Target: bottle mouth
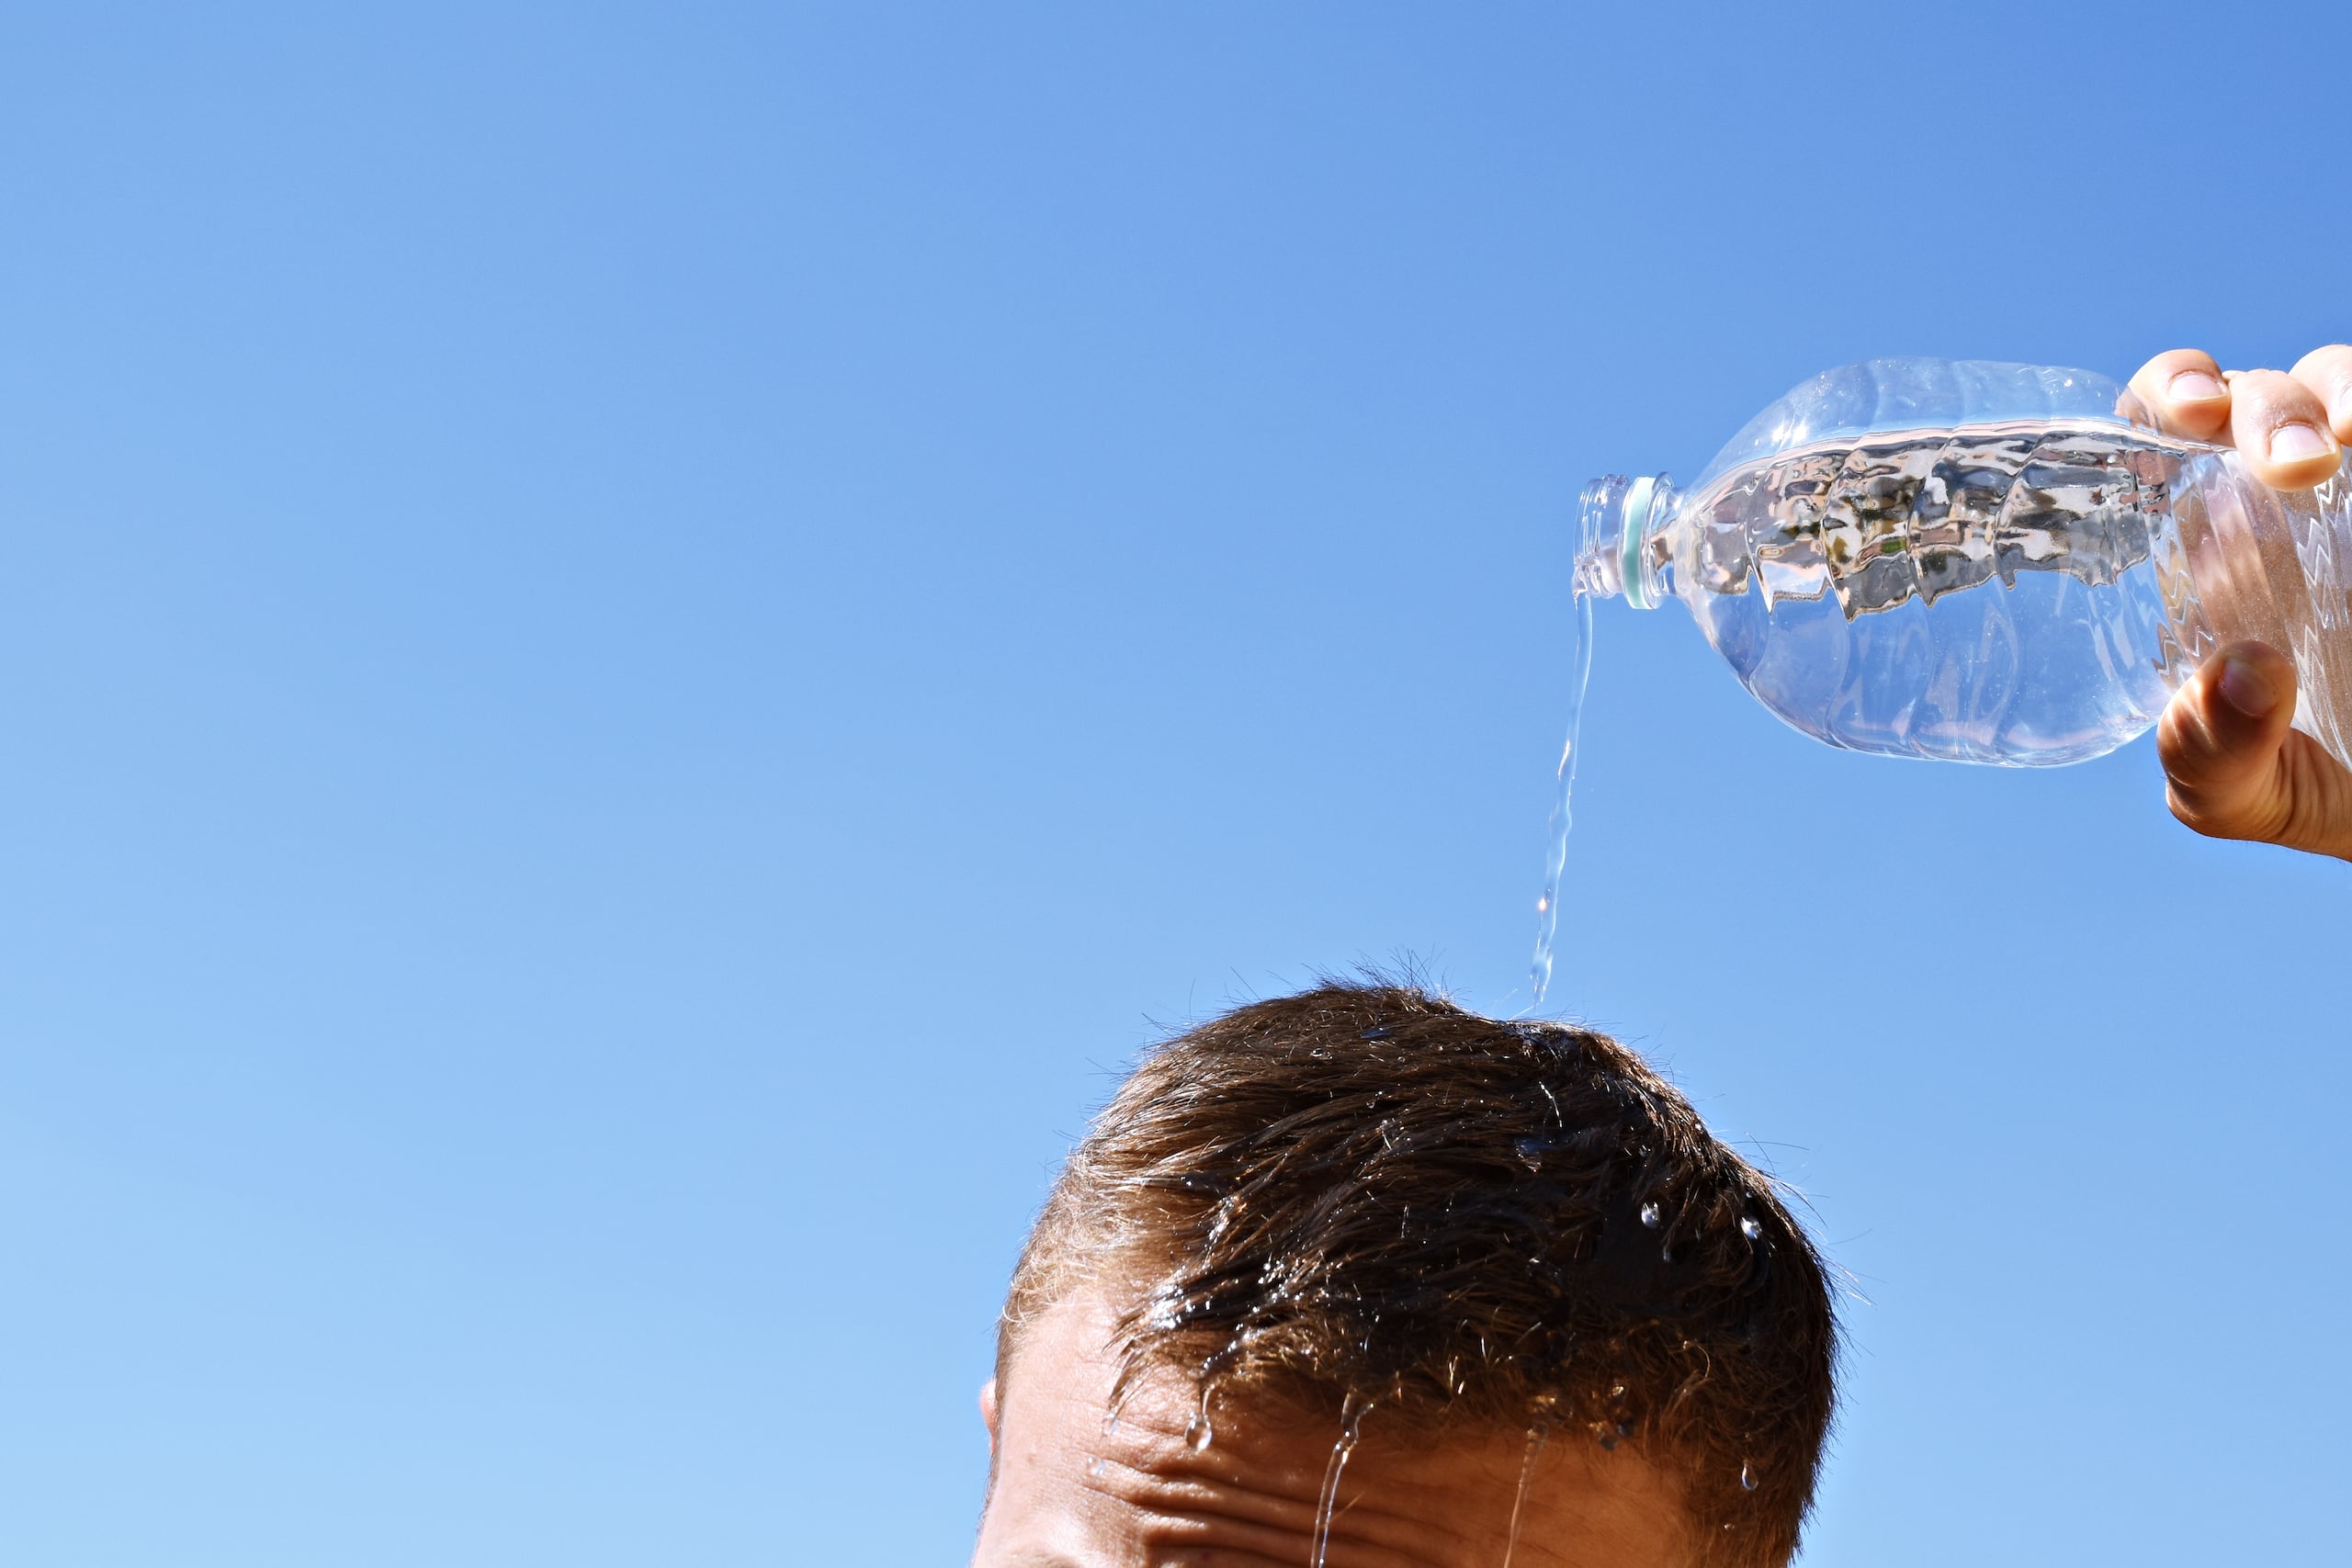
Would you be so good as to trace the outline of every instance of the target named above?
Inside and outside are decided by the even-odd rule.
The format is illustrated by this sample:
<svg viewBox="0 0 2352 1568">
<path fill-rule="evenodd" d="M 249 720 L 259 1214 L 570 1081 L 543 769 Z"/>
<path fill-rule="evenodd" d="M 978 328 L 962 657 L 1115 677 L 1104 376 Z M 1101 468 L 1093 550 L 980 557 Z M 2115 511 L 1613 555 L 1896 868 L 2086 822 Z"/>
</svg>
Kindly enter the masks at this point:
<svg viewBox="0 0 2352 1568">
<path fill-rule="evenodd" d="M 1670 482 L 1665 474 L 1630 479 L 1621 475 L 1606 475 L 1591 480 L 1580 494 L 1577 559 L 1573 581 L 1575 593 L 1623 598 L 1635 608 L 1654 608 L 1657 602 L 1652 573 L 1645 569 L 1641 550 L 1652 528 L 1658 498 L 1670 493 Z"/>
</svg>

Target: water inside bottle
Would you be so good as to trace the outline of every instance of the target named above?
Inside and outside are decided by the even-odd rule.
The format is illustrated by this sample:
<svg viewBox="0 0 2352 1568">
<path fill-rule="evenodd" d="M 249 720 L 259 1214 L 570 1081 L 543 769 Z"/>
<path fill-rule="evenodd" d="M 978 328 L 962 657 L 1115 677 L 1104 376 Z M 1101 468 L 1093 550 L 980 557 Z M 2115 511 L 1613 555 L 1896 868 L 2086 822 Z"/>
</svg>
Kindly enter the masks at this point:
<svg viewBox="0 0 2352 1568">
<path fill-rule="evenodd" d="M 1773 451 L 1702 477 L 1644 545 L 1645 557 L 1753 694 L 1792 727 L 1838 747 L 1875 753 L 2018 765 L 2052 765 L 2103 754 L 2153 725 L 2183 669 L 2180 617 L 2193 602 L 2174 519 L 2192 445 L 2115 423 L 2041 420 L 1839 435 Z"/>
<path fill-rule="evenodd" d="M 1684 504 L 1698 536 L 1690 555 L 1701 589 L 1715 596 L 1759 591 L 1765 604 L 1833 597 L 1838 614 L 1848 622 L 1998 581 L 2014 590 L 2021 573 L 2060 573 L 2088 586 L 2111 585 L 2151 554 L 2152 524 L 2168 509 L 2181 446 L 2120 425 L 2029 423 L 1945 430 L 1901 430 L 1813 442 L 1729 472 Z"/>
<path fill-rule="evenodd" d="M 1542 1003 L 1553 976 L 1560 898 L 1568 837 L 1572 824 L 1572 795 L 1580 750 L 1581 712 L 1589 678 L 1593 617 L 1592 594 L 1580 590 L 1573 597 L 1574 644 L 1569 685 L 1570 698 L 1566 738 L 1558 766 L 1546 852 L 1544 886 L 1537 903 L 1538 929 L 1531 972 L 1532 1003 Z"/>
</svg>

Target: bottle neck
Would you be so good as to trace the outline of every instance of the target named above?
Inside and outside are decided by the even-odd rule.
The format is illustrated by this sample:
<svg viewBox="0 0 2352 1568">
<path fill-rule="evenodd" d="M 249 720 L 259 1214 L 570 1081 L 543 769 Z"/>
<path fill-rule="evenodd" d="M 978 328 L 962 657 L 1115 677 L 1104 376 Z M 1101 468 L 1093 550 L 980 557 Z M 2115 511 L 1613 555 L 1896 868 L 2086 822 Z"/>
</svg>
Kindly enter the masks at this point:
<svg viewBox="0 0 2352 1568">
<path fill-rule="evenodd" d="M 1656 546 L 1678 498 L 1668 476 L 1661 474 L 1630 479 L 1614 474 L 1591 480 L 1581 493 L 1574 585 L 1575 593 L 1623 598 L 1636 608 L 1656 608 L 1668 594 L 1662 553 Z"/>
</svg>

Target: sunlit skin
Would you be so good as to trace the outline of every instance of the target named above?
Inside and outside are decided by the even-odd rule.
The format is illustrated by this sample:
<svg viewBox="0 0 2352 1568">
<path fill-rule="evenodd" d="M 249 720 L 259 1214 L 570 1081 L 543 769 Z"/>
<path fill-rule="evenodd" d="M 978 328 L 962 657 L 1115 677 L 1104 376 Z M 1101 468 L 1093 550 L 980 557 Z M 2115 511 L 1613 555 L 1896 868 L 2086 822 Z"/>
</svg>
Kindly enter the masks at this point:
<svg viewBox="0 0 2352 1568">
<path fill-rule="evenodd" d="M 1293 1568 L 1314 1562 L 1316 1506 L 1340 1427 L 1336 1419 L 1310 1422 L 1239 1395 L 1214 1405 L 1209 1446 L 1195 1450 L 1185 1438 L 1196 1404 L 1189 1380 L 1172 1371 L 1147 1378 L 1104 1430 L 1116 1369 L 1111 1347 L 1114 1313 L 1102 1297 L 1082 1293 L 1057 1305 L 1033 1327 L 1008 1373 L 1001 1401 L 993 1383 L 980 1396 L 997 1471 L 973 1562 L 977 1568 Z M 1525 1433 L 1467 1425 L 1403 1441 L 1374 1408 L 1342 1472 L 1325 1568 L 1494 1568 L 1504 1562 L 1528 1444 Z M 1625 1444 L 1610 1452 L 1584 1434 L 1550 1439 L 1540 1451 L 1521 1510 L 1512 1568 L 1686 1568 L 1693 1554 L 1679 1494 L 1670 1478 Z"/>
<path fill-rule="evenodd" d="M 2208 836 L 2256 840 L 2352 861 L 2352 775 L 2309 737 L 2290 728 L 2298 691 L 2291 660 L 2261 643 L 2241 642 L 2219 649 L 2173 698 L 2158 727 L 2158 752 L 2166 776 L 2168 805 L 2181 822 Z M 2254 477 L 2278 489 L 2311 489 L 2335 472 L 2352 435 L 2352 345 L 2314 349 L 2287 372 L 2262 369 L 2226 373 L 2202 351 L 2179 349 L 2156 355 L 2133 377 L 2132 386 L 2165 428 L 2184 435 L 2234 445 Z"/>
</svg>

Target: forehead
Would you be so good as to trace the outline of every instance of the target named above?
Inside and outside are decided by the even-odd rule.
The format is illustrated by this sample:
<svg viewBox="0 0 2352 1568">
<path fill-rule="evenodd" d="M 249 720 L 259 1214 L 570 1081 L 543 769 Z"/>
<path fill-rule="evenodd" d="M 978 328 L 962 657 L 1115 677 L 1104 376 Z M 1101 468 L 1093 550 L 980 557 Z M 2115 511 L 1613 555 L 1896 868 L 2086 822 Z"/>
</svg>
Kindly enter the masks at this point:
<svg viewBox="0 0 2352 1568">
<path fill-rule="evenodd" d="M 1335 1568 L 1353 1560 L 1419 1568 L 1500 1562 L 1515 1508 L 1523 1514 L 1520 1563 L 1646 1568 L 1683 1562 L 1684 1517 L 1679 1494 L 1663 1474 L 1628 1450 L 1589 1453 L 1566 1438 L 1544 1446 L 1522 1499 L 1529 1435 L 1482 1427 L 1409 1443 L 1382 1433 L 1376 1405 L 1343 1464 L 1334 1466 L 1340 1425 L 1250 1406 L 1243 1395 L 1212 1400 L 1204 1443 L 1199 1403 L 1190 1382 L 1173 1371 L 1146 1375 L 1111 1420 L 1115 1310 L 1104 1300 L 1082 1295 L 1057 1305 L 1028 1328 L 1001 1389 L 996 1472 L 975 1568 L 1122 1568 L 1182 1561 L 1311 1562 L 1326 1481 L 1337 1481 L 1329 1562 Z"/>
</svg>

